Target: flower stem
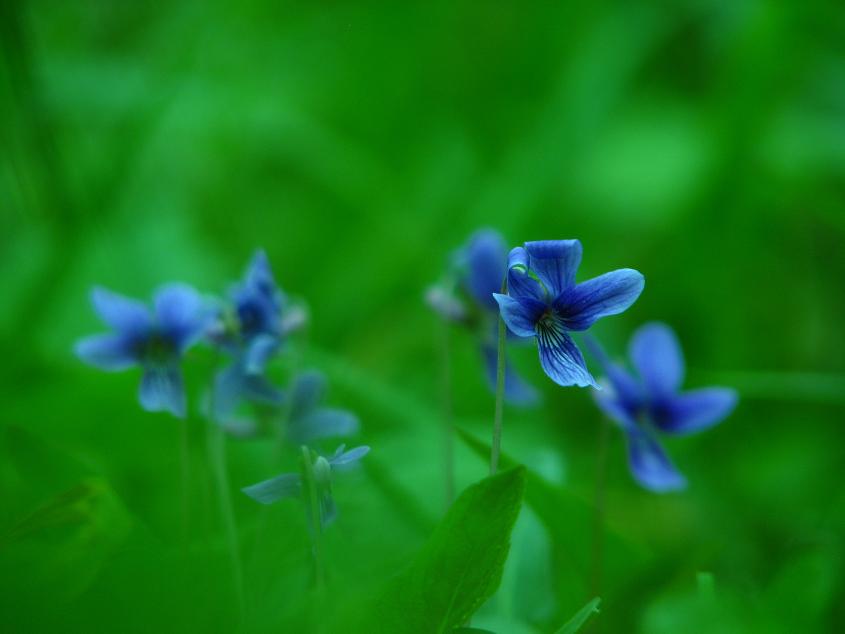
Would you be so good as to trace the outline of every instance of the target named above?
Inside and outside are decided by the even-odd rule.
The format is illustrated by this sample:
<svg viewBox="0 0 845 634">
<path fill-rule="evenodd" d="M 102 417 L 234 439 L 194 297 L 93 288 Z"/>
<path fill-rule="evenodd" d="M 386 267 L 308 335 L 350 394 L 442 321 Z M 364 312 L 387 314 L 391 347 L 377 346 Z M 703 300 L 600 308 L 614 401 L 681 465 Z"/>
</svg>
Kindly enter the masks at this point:
<svg viewBox="0 0 845 634">
<path fill-rule="evenodd" d="M 239 620 L 243 620 L 245 604 L 245 598 L 242 563 L 238 540 L 238 533 L 230 493 L 230 485 L 226 457 L 224 432 L 218 425 L 211 421 L 208 427 L 208 449 L 219 494 L 220 510 L 228 545 L 235 588 L 237 597 Z"/>
<path fill-rule="evenodd" d="M 601 417 L 597 452 L 596 473 L 594 497 L 594 510 L 592 534 L 591 571 L 591 596 L 600 596 L 602 582 L 605 521 L 605 502 L 607 471 L 607 458 L 610 424 L 605 418 Z"/>
<path fill-rule="evenodd" d="M 443 463 L 445 486 L 445 507 L 450 507 L 454 498 L 455 479 L 454 456 L 454 433 L 452 417 L 451 359 L 450 338 L 450 330 L 449 325 L 445 320 L 441 320 L 442 329 L 440 340 L 441 347 L 442 411 L 443 455 Z"/>
<path fill-rule="evenodd" d="M 190 483 L 190 452 L 189 419 L 180 421 L 181 426 L 180 441 L 181 485 L 181 536 L 183 556 L 186 560 L 189 552 L 190 538 L 190 497 L 189 493 Z"/>
<path fill-rule="evenodd" d="M 500 454 L 505 380 L 505 363 L 506 326 L 500 314 L 498 320 L 497 365 L 495 406 L 491 452 L 490 470 L 491 476 L 497 472 Z M 507 293 L 507 278 L 502 283 L 502 293 Z"/>
<path fill-rule="evenodd" d="M 306 446 L 302 446 L 303 475 L 308 497 L 308 506 L 310 514 L 310 521 L 312 528 L 313 551 L 315 568 L 315 581 L 317 589 L 321 593 L 324 583 L 324 574 L 321 535 L 322 529 L 318 492 L 310 451 Z"/>
</svg>

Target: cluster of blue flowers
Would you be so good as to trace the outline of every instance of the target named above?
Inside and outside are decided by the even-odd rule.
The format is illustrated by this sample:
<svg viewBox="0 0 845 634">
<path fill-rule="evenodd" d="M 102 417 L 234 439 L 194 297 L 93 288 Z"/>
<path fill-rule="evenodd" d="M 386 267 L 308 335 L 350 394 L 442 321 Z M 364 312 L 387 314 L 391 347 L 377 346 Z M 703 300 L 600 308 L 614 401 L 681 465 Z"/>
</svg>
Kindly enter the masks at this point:
<svg viewBox="0 0 845 634">
<path fill-rule="evenodd" d="M 620 269 L 577 284 L 576 274 L 582 259 L 582 246 L 579 240 L 559 240 L 528 242 L 505 255 L 504 239 L 493 230 L 487 229 L 475 233 L 451 261 L 446 279 L 428 292 L 428 303 L 447 320 L 465 325 L 479 342 L 484 353 L 490 385 L 494 385 L 496 353 L 494 332 L 499 315 L 506 325 L 508 340 L 536 341 L 540 364 L 546 375 L 560 386 L 597 387 L 596 403 L 626 434 L 631 473 L 643 487 L 659 493 L 683 488 L 687 482 L 676 469 L 657 440 L 658 434 L 686 434 L 709 428 L 728 416 L 737 403 L 736 392 L 727 388 L 708 388 L 679 393 L 684 365 L 680 347 L 672 330 L 664 324 L 646 324 L 632 338 L 630 356 L 639 376 L 635 378 L 620 365 L 611 362 L 596 342 L 591 346 L 606 377 L 600 382 L 595 380 L 571 334 L 585 332 L 601 318 L 624 312 L 637 300 L 644 288 L 644 275 L 632 269 Z M 505 374 L 506 397 L 514 403 L 524 402 L 525 385 L 508 365 Z"/>
<path fill-rule="evenodd" d="M 232 436 L 251 437 L 270 432 L 293 443 L 305 445 L 327 438 L 349 436 L 358 431 L 359 423 L 354 414 L 322 405 L 326 389 L 326 378 L 314 369 L 294 376 L 287 390 L 276 387 L 267 375 L 268 362 L 282 351 L 289 335 L 305 324 L 306 314 L 303 307 L 288 300 L 276 283 L 265 252 L 259 250 L 252 259 L 243 280 L 232 286 L 224 297 L 205 298 L 189 285 L 168 283 L 154 294 L 152 310 L 142 302 L 99 288 L 92 290 L 92 303 L 99 316 L 112 330 L 108 333 L 90 336 L 78 342 L 75 350 L 80 359 L 102 370 L 117 371 L 138 367 L 143 369 L 138 400 L 147 411 L 165 411 L 183 419 L 188 413 L 182 369 L 184 355 L 193 345 L 203 343 L 223 354 L 228 361 L 211 379 L 206 414 Z M 299 494 L 299 487 L 281 487 L 267 483 L 286 482 L 288 473 L 242 490 L 262 504 Z M 243 407 L 258 404 L 270 408 L 277 430 L 261 429 L 255 418 L 239 414 Z M 314 474 L 322 474 L 320 485 L 325 506 L 332 508 L 330 481 L 331 469 L 321 468 L 326 459 L 313 452 Z M 346 452 L 340 452 L 326 462 L 331 466 L 350 465 L 367 453 L 368 447 L 359 447 Z M 266 490 L 276 491 L 271 501 Z M 325 520 L 331 519 L 335 513 L 326 513 Z"/>
</svg>

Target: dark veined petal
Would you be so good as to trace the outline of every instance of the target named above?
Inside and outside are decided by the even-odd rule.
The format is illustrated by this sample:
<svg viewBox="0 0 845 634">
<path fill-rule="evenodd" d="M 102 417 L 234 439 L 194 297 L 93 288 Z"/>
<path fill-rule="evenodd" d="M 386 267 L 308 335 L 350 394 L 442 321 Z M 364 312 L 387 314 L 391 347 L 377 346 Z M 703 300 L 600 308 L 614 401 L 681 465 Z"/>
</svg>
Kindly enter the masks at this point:
<svg viewBox="0 0 845 634">
<path fill-rule="evenodd" d="M 203 336 L 207 327 L 211 325 L 211 313 L 205 310 L 200 294 L 193 288 L 185 284 L 173 283 L 164 286 L 158 290 L 154 298 L 155 312 L 159 328 L 170 340 L 177 351 L 181 353 Z"/>
<path fill-rule="evenodd" d="M 529 258 L 526 250 L 522 247 L 517 247 L 512 249 L 508 257 L 508 285 L 507 289 L 510 296 L 517 298 L 527 298 L 543 302 L 545 303 L 546 293 L 539 281 L 530 275 L 529 270 Z"/>
<path fill-rule="evenodd" d="M 101 287 L 95 287 L 91 293 L 91 300 L 96 312 L 104 322 L 119 332 L 133 335 L 137 335 L 148 332 L 152 326 L 152 317 L 149 310 L 145 304 L 138 300 L 126 297 Z"/>
<path fill-rule="evenodd" d="M 579 331 L 586 330 L 602 317 L 621 313 L 634 303 L 644 289 L 644 278 L 641 273 L 631 269 L 621 269 L 594 278 L 569 289 L 554 299 L 553 306 L 563 319 L 566 330 Z"/>
<path fill-rule="evenodd" d="M 667 325 L 660 323 L 651 323 L 641 326 L 632 336 L 629 348 L 629 354 L 632 362 L 649 392 L 656 397 L 675 393 L 682 386 L 685 370 L 685 365 L 682 351 L 674 331 Z"/>
<path fill-rule="evenodd" d="M 507 262 L 507 252 L 503 237 L 493 229 L 482 229 L 473 234 L 463 254 L 464 264 L 466 268 L 466 277 L 465 281 L 466 289 L 478 304 L 490 310 L 496 310 L 496 304 L 493 298 L 493 293 L 500 291 L 505 277 Z"/>
<path fill-rule="evenodd" d="M 571 338 L 565 331 L 559 319 L 549 316 L 539 322 L 537 330 L 537 337 L 540 361 L 542 368 L 551 379 L 561 386 L 569 386 L 576 385 L 580 387 L 592 386 L 600 389 L 598 385 L 586 366 L 583 356 Z"/>
<path fill-rule="evenodd" d="M 633 475 L 640 485 L 654 492 L 661 493 L 679 490 L 686 487 L 686 479 L 680 474 L 657 441 L 641 428 L 635 426 L 626 428 L 630 469 Z"/>
<path fill-rule="evenodd" d="M 167 411 L 180 418 L 184 418 L 186 413 L 186 402 L 181 369 L 177 366 L 148 367 L 143 374 L 139 390 L 139 399 L 142 407 L 148 411 Z"/>
<path fill-rule="evenodd" d="M 299 444 L 304 444 L 314 440 L 335 437 L 348 436 L 357 432 L 359 428 L 359 421 L 357 415 L 344 410 L 329 408 L 320 408 L 301 418 L 292 419 L 288 427 L 288 435 L 292 442 Z"/>
<path fill-rule="evenodd" d="M 541 302 L 528 298 L 516 298 L 501 294 L 495 292 L 494 297 L 499 306 L 501 316 L 508 328 L 515 334 L 522 337 L 536 336 L 536 324 L 547 307 Z"/>
<path fill-rule="evenodd" d="M 75 353 L 82 361 L 102 370 L 111 371 L 119 371 L 132 367 L 138 363 L 137 356 L 133 349 L 132 340 L 125 336 L 113 334 L 101 334 L 87 337 L 77 342 L 74 348 Z"/>
<path fill-rule="evenodd" d="M 342 466 L 351 464 L 359 460 L 370 451 L 370 447 L 366 446 L 361 446 L 345 451 L 345 445 L 341 445 L 335 453 L 329 460 L 329 463 L 333 466 Z"/>
<path fill-rule="evenodd" d="M 697 432 L 713 426 L 725 419 L 734 409 L 738 401 L 738 395 L 733 389 L 714 387 L 689 391 L 681 394 L 667 397 L 658 403 L 653 416 L 655 424 L 664 432 L 674 434 L 683 434 Z"/>
<path fill-rule="evenodd" d="M 245 353 L 244 366 L 244 371 L 248 374 L 262 374 L 270 358 L 279 350 L 280 342 L 278 338 L 269 334 L 259 334 L 250 341 Z"/>
<path fill-rule="evenodd" d="M 290 419 L 295 420 L 306 417 L 315 410 L 325 397 L 327 386 L 326 378 L 322 372 L 315 370 L 307 370 L 295 376 L 290 392 Z"/>
<path fill-rule="evenodd" d="M 529 268 L 540 280 L 545 286 L 551 297 L 555 297 L 575 284 L 575 277 L 582 258 L 582 246 L 579 240 L 550 240 L 548 241 L 537 241 L 525 243 L 525 248 L 529 256 Z"/>
<path fill-rule="evenodd" d="M 281 499 L 299 497 L 301 492 L 301 476 L 296 473 L 285 473 L 268 480 L 243 488 L 242 492 L 253 499 L 263 504 L 271 504 Z"/>
<path fill-rule="evenodd" d="M 511 363 L 507 360 L 505 368 L 505 400 L 512 405 L 525 407 L 537 404 L 539 400 L 539 393 L 537 389 L 527 383 L 516 373 Z M 485 344 L 480 347 L 484 358 L 486 377 L 491 390 L 495 392 L 497 377 L 497 346 L 493 344 Z"/>
</svg>

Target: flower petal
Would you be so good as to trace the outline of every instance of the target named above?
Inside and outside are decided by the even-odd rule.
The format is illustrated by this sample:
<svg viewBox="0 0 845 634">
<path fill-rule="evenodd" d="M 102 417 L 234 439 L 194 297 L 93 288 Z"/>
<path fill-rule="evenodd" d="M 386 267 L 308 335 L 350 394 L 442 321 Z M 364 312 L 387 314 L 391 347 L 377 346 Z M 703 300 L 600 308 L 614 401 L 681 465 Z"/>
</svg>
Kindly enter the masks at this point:
<svg viewBox="0 0 845 634">
<path fill-rule="evenodd" d="M 579 240 L 552 240 L 548 241 L 525 242 L 525 248 L 529 256 L 529 268 L 540 280 L 545 286 L 549 294 L 553 297 L 558 295 L 575 284 L 576 273 L 582 259 L 582 246 Z"/>
<path fill-rule="evenodd" d="M 630 469 L 636 480 L 644 487 L 654 492 L 661 493 L 673 491 L 685 488 L 686 480 L 683 475 L 679 473 L 658 442 L 640 428 L 635 426 L 626 428 Z"/>
<path fill-rule="evenodd" d="M 263 373 L 266 366 L 271 357 L 277 352 L 280 346 L 280 341 L 278 337 L 268 334 L 259 334 L 250 340 L 245 353 L 244 364 L 244 370 L 246 374 L 258 375 Z"/>
<path fill-rule="evenodd" d="M 322 372 L 315 370 L 307 370 L 295 376 L 290 392 L 290 420 L 298 420 L 311 414 L 325 397 L 327 386 L 326 378 Z"/>
<path fill-rule="evenodd" d="M 537 337 L 540 361 L 544 371 L 553 381 L 562 386 L 576 385 L 580 387 L 592 386 L 600 389 L 598 385 L 586 366 L 583 356 L 571 338 L 564 330 L 559 320 L 548 320 L 539 324 Z"/>
<path fill-rule="evenodd" d="M 738 395 L 733 389 L 714 387 L 690 391 L 674 396 L 668 397 L 658 403 L 653 416 L 655 424 L 664 432 L 674 434 L 686 434 L 700 431 L 716 425 L 727 417 L 734 409 L 738 401 Z"/>
<path fill-rule="evenodd" d="M 181 353 L 198 340 L 204 334 L 206 327 L 211 324 L 211 314 L 204 309 L 201 296 L 196 290 L 188 285 L 179 283 L 173 283 L 164 286 L 157 291 L 154 300 L 155 312 L 159 328 L 172 342 L 177 351 Z"/>
<path fill-rule="evenodd" d="M 285 473 L 275 477 L 241 489 L 243 493 L 255 500 L 263 504 L 271 504 L 283 498 L 288 498 L 299 497 L 301 490 L 301 476 L 296 473 Z"/>
<path fill-rule="evenodd" d="M 490 310 L 495 310 L 497 306 L 492 295 L 501 290 L 507 267 L 507 255 L 506 246 L 502 237 L 499 233 L 491 229 L 483 229 L 476 232 L 470 239 L 469 243 L 461 255 L 466 271 L 465 288 L 478 304 Z"/>
<path fill-rule="evenodd" d="M 246 399 L 251 401 L 265 403 L 271 405 L 278 405 L 282 403 L 284 396 L 282 392 L 261 375 L 248 375 L 244 371 L 242 362 L 236 362 L 216 373 L 214 380 L 214 386 L 211 395 L 211 409 L 213 418 L 220 423 L 231 422 L 232 415 L 242 400 Z"/>
<path fill-rule="evenodd" d="M 593 391 L 595 401 L 598 407 L 612 420 L 624 429 L 630 426 L 636 425 L 636 420 L 632 413 L 611 389 L 604 389 Z"/>
<path fill-rule="evenodd" d="M 77 342 L 74 347 L 75 354 L 83 361 L 102 370 L 111 371 L 119 371 L 132 367 L 138 363 L 137 355 L 133 351 L 134 346 L 132 340 L 125 336 L 110 334 L 101 334 L 87 337 Z"/>
<path fill-rule="evenodd" d="M 522 337 L 531 337 L 536 335 L 536 324 L 546 307 L 543 303 L 526 297 L 516 298 L 506 295 L 495 293 L 494 297 L 499 306 L 501 316 L 508 328 L 515 334 Z"/>
<path fill-rule="evenodd" d="M 91 300 L 95 310 L 103 321 L 117 331 L 129 334 L 138 334 L 148 332 L 152 326 L 152 318 L 149 310 L 143 302 L 110 291 L 101 287 L 95 287 L 91 293 Z"/>
<path fill-rule="evenodd" d="M 329 463 L 333 466 L 342 466 L 351 464 L 359 460 L 370 451 L 370 447 L 366 446 L 360 446 L 343 452 L 341 448 L 329 459 Z"/>
<path fill-rule="evenodd" d="M 513 248 L 508 257 L 508 283 L 507 290 L 509 295 L 516 298 L 528 298 L 539 301 L 545 302 L 546 292 L 539 281 L 532 276 L 529 271 L 529 257 L 527 251 L 522 247 Z"/>
<path fill-rule="evenodd" d="M 358 431 L 359 423 L 357 416 L 350 412 L 344 410 L 329 408 L 321 408 L 302 418 L 292 419 L 288 427 L 288 437 L 297 444 L 304 444 L 314 440 L 335 437 L 352 435 Z"/>
<path fill-rule="evenodd" d="M 181 370 L 176 366 L 148 367 L 143 374 L 139 390 L 139 399 L 142 407 L 148 411 L 168 411 L 177 417 L 184 418 L 186 413 L 186 403 Z"/>
<path fill-rule="evenodd" d="M 621 313 L 633 304 L 642 292 L 644 285 L 644 277 L 638 272 L 631 269 L 622 269 L 605 274 L 582 283 L 565 291 L 554 300 L 553 305 L 563 319 L 566 330 L 581 331 L 586 330 L 601 317 Z"/>
<path fill-rule="evenodd" d="M 530 406 L 536 404 L 539 400 L 539 394 L 538 390 L 526 382 L 516 373 L 511 363 L 507 360 L 505 368 L 505 398 L 508 403 L 518 406 Z M 491 390 L 495 392 L 497 377 L 497 345 L 485 344 L 481 348 L 485 366 L 487 380 Z"/>
<path fill-rule="evenodd" d="M 674 332 L 669 326 L 656 322 L 643 325 L 633 334 L 629 347 L 629 355 L 648 391 L 655 396 L 674 394 L 681 386 L 684 378 L 685 366 L 682 350 Z"/>
</svg>

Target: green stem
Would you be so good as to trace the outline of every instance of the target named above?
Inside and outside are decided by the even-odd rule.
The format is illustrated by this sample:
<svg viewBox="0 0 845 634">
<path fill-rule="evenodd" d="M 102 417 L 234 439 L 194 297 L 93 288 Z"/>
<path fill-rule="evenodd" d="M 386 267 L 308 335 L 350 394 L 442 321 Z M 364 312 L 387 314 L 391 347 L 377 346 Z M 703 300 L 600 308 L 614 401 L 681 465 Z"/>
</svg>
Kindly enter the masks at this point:
<svg viewBox="0 0 845 634">
<path fill-rule="evenodd" d="M 600 596 L 602 583 L 604 544 L 605 503 L 607 472 L 607 459 L 610 423 L 602 416 L 600 422 L 599 440 L 597 452 L 596 475 L 594 497 L 594 510 L 592 534 L 591 579 L 591 596 Z"/>
<path fill-rule="evenodd" d="M 505 363 L 506 326 L 500 315 L 498 321 L 497 365 L 495 407 L 491 448 L 491 455 L 490 470 L 491 476 L 497 472 L 501 446 L 502 423 L 505 381 Z M 507 278 L 502 283 L 502 293 L 507 293 Z"/>
<path fill-rule="evenodd" d="M 441 342 L 442 398 L 443 461 L 445 488 L 445 496 L 446 508 L 450 507 L 454 498 L 455 480 L 454 455 L 454 432 L 452 418 L 451 360 L 449 324 L 445 320 L 441 320 L 442 325 Z"/>
<path fill-rule="evenodd" d="M 208 448 L 219 493 L 220 510 L 228 546 L 239 611 L 239 618 L 243 619 L 245 603 L 245 598 L 242 563 L 238 541 L 238 534 L 230 492 L 230 483 L 226 459 L 224 431 L 211 420 L 209 427 L 208 440 Z"/>
<path fill-rule="evenodd" d="M 318 492 L 310 451 L 306 446 L 302 446 L 303 475 L 308 494 L 308 503 L 312 530 L 313 550 L 315 569 L 315 581 L 318 591 L 322 591 L 324 583 L 324 573 L 321 536 L 322 530 Z"/>
<path fill-rule="evenodd" d="M 181 420 L 180 441 L 181 485 L 181 511 L 182 545 L 183 555 L 187 560 L 190 542 L 190 497 L 189 493 L 190 483 L 190 452 L 189 419 Z"/>
</svg>

